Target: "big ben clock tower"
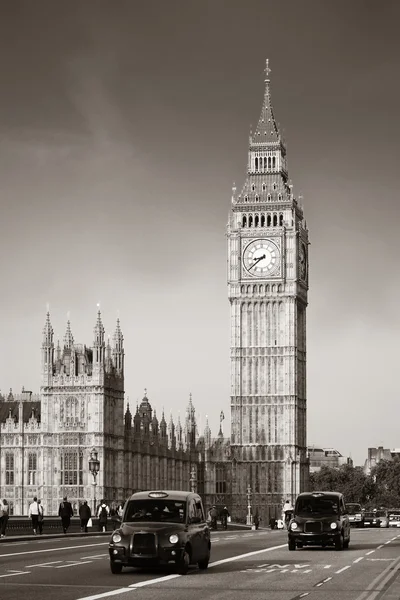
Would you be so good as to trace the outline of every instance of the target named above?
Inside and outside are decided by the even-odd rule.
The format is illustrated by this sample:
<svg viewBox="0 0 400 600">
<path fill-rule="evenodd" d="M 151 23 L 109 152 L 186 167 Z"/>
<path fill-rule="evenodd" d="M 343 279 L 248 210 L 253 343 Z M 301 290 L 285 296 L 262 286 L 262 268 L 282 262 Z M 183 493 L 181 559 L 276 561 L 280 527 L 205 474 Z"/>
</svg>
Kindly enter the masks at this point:
<svg viewBox="0 0 400 600">
<path fill-rule="evenodd" d="M 233 190 L 232 203 L 228 226 L 228 285 L 231 310 L 231 430 L 233 510 L 244 513 L 248 504 L 266 519 L 279 516 L 283 501 L 292 500 L 307 486 L 308 466 L 306 451 L 306 316 L 308 281 L 308 232 L 303 217 L 303 212 L 288 183 L 286 149 L 273 114 L 270 92 L 270 71 L 267 59 L 264 99 L 258 124 L 249 141 L 247 176 L 241 191 Z"/>
</svg>

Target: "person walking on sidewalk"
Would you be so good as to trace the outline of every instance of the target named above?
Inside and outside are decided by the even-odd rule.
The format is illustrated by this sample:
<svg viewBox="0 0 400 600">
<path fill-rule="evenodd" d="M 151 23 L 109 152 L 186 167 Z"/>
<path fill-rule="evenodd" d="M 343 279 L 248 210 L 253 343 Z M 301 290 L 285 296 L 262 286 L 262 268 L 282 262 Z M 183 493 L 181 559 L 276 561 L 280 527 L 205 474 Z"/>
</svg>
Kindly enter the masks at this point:
<svg viewBox="0 0 400 600">
<path fill-rule="evenodd" d="M 37 497 L 35 496 L 32 503 L 30 504 L 28 512 L 29 518 L 31 518 L 32 523 L 33 533 L 35 536 L 37 533 L 38 526 L 39 510 L 39 506 L 37 501 Z"/>
<path fill-rule="evenodd" d="M 9 516 L 9 507 L 8 503 L 6 499 L 3 499 L 3 501 L 0 500 L 0 537 L 5 537 L 5 534 L 8 520 Z"/>
<path fill-rule="evenodd" d="M 43 532 L 44 512 L 44 509 L 41 503 L 41 501 L 39 498 L 38 503 L 38 526 L 39 534 L 41 535 Z"/>
<path fill-rule="evenodd" d="M 88 531 L 88 522 L 91 517 L 91 510 L 86 500 L 85 500 L 81 506 L 80 505 L 79 511 L 81 530 L 82 531 L 87 533 Z"/>
<path fill-rule="evenodd" d="M 99 520 L 98 524 L 99 528 L 99 531 L 107 531 L 107 525 L 108 517 L 110 510 L 108 506 L 105 501 L 106 500 L 102 500 L 102 501 L 97 514 Z"/>
<path fill-rule="evenodd" d="M 61 518 L 63 531 L 65 535 L 66 534 L 70 525 L 70 520 L 73 515 L 73 511 L 71 503 L 67 500 L 67 496 L 65 496 L 60 504 L 58 513 Z"/>
</svg>

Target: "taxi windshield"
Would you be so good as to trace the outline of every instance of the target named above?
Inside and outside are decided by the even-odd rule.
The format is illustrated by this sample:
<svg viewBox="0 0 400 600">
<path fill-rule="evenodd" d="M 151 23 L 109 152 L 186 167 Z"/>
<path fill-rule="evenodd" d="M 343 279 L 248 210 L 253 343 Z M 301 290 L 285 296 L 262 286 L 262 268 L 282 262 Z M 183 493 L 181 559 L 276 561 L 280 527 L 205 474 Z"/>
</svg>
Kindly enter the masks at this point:
<svg viewBox="0 0 400 600">
<path fill-rule="evenodd" d="M 326 514 L 339 513 L 339 506 L 337 497 L 323 495 L 325 496 L 310 496 L 298 498 L 296 504 L 295 513 L 298 515 L 322 515 Z"/>
<path fill-rule="evenodd" d="M 354 515 L 358 513 L 361 513 L 361 505 L 356 503 L 347 503 L 346 506 L 347 510 L 349 515 Z"/>
<path fill-rule="evenodd" d="M 177 501 L 169 499 L 156 499 L 130 500 L 128 503 L 124 512 L 124 522 L 137 522 L 142 521 L 161 522 L 184 523 L 186 515 L 186 502 L 182 501 Z"/>
</svg>

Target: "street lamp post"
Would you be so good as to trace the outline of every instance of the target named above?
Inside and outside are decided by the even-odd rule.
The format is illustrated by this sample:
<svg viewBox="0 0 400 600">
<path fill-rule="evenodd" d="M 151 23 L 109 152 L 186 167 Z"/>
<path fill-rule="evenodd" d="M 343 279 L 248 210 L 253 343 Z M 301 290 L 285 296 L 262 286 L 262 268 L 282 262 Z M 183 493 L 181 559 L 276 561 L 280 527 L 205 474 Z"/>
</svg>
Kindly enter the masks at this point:
<svg viewBox="0 0 400 600">
<path fill-rule="evenodd" d="M 191 470 L 190 477 L 190 482 L 191 492 L 194 493 L 196 492 L 196 485 L 197 481 L 196 476 L 196 471 L 194 465 Z"/>
<path fill-rule="evenodd" d="M 94 499 L 94 509 L 93 513 L 95 516 L 96 508 L 96 495 L 97 477 L 100 467 L 100 462 L 98 459 L 98 451 L 94 448 L 92 448 L 90 455 L 89 465 L 89 469 L 93 477 L 93 484 L 92 482 L 94 493 L 93 491 Z"/>
<path fill-rule="evenodd" d="M 250 485 L 247 489 L 247 500 L 248 504 L 247 509 L 247 515 L 246 524 L 251 526 L 252 524 L 252 519 L 251 500 L 251 489 Z"/>
</svg>

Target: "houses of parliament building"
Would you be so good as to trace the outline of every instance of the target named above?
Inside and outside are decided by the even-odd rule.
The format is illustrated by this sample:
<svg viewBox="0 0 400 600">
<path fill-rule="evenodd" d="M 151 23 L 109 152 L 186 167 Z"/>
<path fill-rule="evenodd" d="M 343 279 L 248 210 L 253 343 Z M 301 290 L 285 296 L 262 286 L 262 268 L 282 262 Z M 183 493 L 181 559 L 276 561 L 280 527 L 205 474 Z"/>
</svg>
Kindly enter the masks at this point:
<svg viewBox="0 0 400 600">
<path fill-rule="evenodd" d="M 306 315 L 308 284 L 308 233 L 302 210 L 289 185 L 285 145 L 275 120 L 271 102 L 269 65 L 267 60 L 263 103 L 257 126 L 250 134 L 246 177 L 240 190 L 233 188 L 227 231 L 228 245 L 228 293 L 231 315 L 231 438 L 225 439 L 221 431 L 213 438 L 208 422 L 203 432 L 198 432 L 193 401 L 189 397 L 184 423 L 167 422 L 163 413 L 159 419 L 146 394 L 134 411 L 124 403 L 124 348 L 122 331 L 118 319 L 112 341 L 107 341 L 100 311 L 95 322 L 93 342 L 89 346 L 75 342 L 69 321 L 62 344 L 55 344 L 49 312 L 44 325 L 41 351 L 42 359 L 40 396 L 24 391 L 20 394 L 0 395 L 0 497 L 8 499 L 11 515 L 27 514 L 29 504 L 34 496 L 41 498 L 47 515 L 56 514 L 61 498 L 66 494 L 76 508 L 85 498 L 92 506 L 96 497 L 121 503 L 134 491 L 156 488 L 189 490 L 195 488 L 203 497 L 205 505 L 227 505 L 234 518 L 246 519 L 249 505 L 266 521 L 272 516 L 277 517 L 285 499 L 293 499 L 308 486 L 308 469 L 306 430 Z M 97 452 L 99 471 L 95 480 L 89 468 L 93 448 Z"/>
</svg>

